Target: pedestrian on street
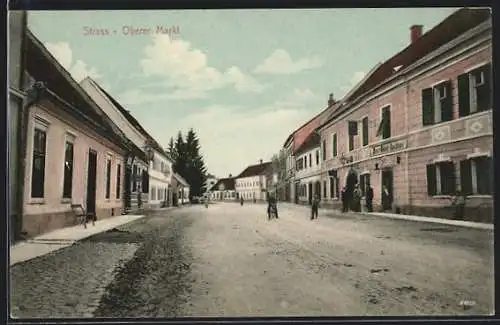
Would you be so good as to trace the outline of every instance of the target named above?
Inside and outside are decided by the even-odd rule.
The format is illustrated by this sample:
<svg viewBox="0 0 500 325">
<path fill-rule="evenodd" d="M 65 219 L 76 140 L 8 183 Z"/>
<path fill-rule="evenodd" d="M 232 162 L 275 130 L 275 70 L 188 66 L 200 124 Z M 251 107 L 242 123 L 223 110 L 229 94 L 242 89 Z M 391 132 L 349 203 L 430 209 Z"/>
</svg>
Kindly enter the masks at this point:
<svg viewBox="0 0 500 325">
<path fill-rule="evenodd" d="M 357 183 L 354 187 L 353 193 L 352 204 L 352 211 L 357 212 L 361 212 L 361 192 L 358 184 Z"/>
<path fill-rule="evenodd" d="M 315 195 L 312 201 L 311 209 L 312 207 L 311 216 L 311 220 L 316 219 L 318 218 L 318 214 L 320 199 L 319 195 Z"/>
<path fill-rule="evenodd" d="M 244 201 L 243 197 L 240 197 L 240 205 L 243 206 Z"/>
<path fill-rule="evenodd" d="M 342 207 L 342 212 L 347 212 L 348 210 L 348 201 L 347 196 L 346 187 L 344 186 L 341 191 L 341 197 L 342 203 L 343 209 Z"/>
<path fill-rule="evenodd" d="M 466 201 L 466 195 L 462 192 L 460 190 L 456 191 L 455 195 L 452 200 L 452 204 L 454 208 L 454 213 L 453 215 L 454 219 L 462 220 L 464 218 Z"/>
<path fill-rule="evenodd" d="M 392 203 L 392 199 L 391 194 L 388 189 L 386 185 L 383 186 L 382 197 L 382 207 L 383 211 L 391 210 Z"/>
<path fill-rule="evenodd" d="M 374 193 L 370 183 L 368 182 L 366 185 L 366 192 L 365 196 L 366 202 L 366 208 L 368 212 L 373 212 L 373 199 Z"/>
</svg>

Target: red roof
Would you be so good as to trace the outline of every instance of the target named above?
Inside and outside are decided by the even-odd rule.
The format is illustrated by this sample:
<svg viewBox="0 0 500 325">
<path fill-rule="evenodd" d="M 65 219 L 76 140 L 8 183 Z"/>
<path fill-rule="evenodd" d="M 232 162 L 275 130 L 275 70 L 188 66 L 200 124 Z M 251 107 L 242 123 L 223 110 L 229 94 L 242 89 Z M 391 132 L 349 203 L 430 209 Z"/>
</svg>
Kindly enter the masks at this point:
<svg viewBox="0 0 500 325">
<path fill-rule="evenodd" d="M 243 178 L 247 177 L 256 176 L 264 174 L 265 170 L 273 163 L 270 162 L 262 162 L 264 163 L 249 166 L 241 173 L 235 178 Z"/>
<path fill-rule="evenodd" d="M 490 9 L 475 9 L 463 8 L 458 10 L 449 16 L 439 24 L 424 34 L 412 44 L 411 44 L 378 67 L 371 76 L 367 78 L 363 84 L 347 98 L 343 100 L 353 100 L 374 88 L 390 77 L 395 73 L 394 67 L 402 66 L 397 70 L 402 70 L 414 63 L 428 54 L 442 46 L 469 30 L 477 26 L 490 18 L 491 14 Z"/>
</svg>

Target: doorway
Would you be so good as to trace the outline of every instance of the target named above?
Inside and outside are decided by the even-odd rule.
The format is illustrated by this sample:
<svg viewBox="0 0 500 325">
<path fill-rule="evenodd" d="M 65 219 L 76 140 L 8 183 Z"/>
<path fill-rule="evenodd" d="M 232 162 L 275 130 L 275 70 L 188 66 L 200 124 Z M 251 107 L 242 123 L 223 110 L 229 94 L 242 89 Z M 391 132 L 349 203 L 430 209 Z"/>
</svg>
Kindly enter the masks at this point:
<svg viewBox="0 0 500 325">
<path fill-rule="evenodd" d="M 87 180 L 87 189 L 86 210 L 89 215 L 95 216 L 96 212 L 96 187 L 97 157 L 97 153 L 95 150 L 89 149 L 88 167 Z"/>
<path fill-rule="evenodd" d="M 310 183 L 308 185 L 308 204 L 310 205 L 312 204 L 313 192 L 313 185 L 314 184 Z"/>
<path fill-rule="evenodd" d="M 295 183 L 294 200 L 296 205 L 297 204 L 299 203 L 300 190 L 299 183 Z"/>
<path fill-rule="evenodd" d="M 315 184 L 314 196 L 317 196 L 321 198 L 321 183 L 320 181 L 316 181 Z"/>
<path fill-rule="evenodd" d="M 389 194 L 388 199 L 386 202 L 382 202 L 384 211 L 385 210 L 391 210 L 392 208 L 392 204 L 394 196 L 393 179 L 393 172 L 392 168 L 384 168 L 381 172 L 381 197 L 383 197 L 384 187 L 385 186 L 386 186 Z"/>
</svg>

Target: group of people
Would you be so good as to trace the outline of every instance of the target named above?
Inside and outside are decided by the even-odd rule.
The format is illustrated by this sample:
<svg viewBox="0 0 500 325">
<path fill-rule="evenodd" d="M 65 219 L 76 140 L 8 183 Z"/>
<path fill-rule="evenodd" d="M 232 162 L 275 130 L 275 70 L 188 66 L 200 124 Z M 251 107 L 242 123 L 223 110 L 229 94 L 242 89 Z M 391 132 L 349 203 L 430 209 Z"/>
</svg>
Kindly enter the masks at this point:
<svg viewBox="0 0 500 325">
<path fill-rule="evenodd" d="M 345 212 L 351 211 L 356 212 L 361 212 L 361 201 L 363 194 L 360 188 L 358 182 L 350 186 L 348 185 L 344 186 L 341 192 L 342 207 L 342 211 Z M 373 212 L 373 204 L 374 192 L 372 186 L 368 181 L 365 188 L 365 207 L 367 212 Z M 390 210 L 392 206 L 392 196 L 387 186 L 384 185 L 382 189 L 382 198 L 381 196 L 382 210 L 385 211 Z"/>
</svg>

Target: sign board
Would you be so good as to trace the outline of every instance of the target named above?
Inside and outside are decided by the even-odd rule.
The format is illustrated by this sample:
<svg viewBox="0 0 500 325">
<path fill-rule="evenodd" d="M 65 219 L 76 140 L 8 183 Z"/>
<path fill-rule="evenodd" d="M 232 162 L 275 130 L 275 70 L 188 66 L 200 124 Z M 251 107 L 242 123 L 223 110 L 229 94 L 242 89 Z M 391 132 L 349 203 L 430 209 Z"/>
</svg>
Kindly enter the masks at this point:
<svg viewBox="0 0 500 325">
<path fill-rule="evenodd" d="M 407 140 L 400 140 L 377 145 L 372 147 L 372 151 L 371 155 L 374 156 L 403 150 L 407 148 Z"/>
</svg>

